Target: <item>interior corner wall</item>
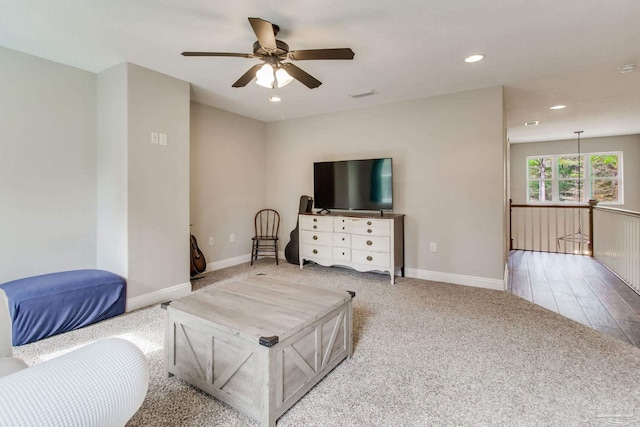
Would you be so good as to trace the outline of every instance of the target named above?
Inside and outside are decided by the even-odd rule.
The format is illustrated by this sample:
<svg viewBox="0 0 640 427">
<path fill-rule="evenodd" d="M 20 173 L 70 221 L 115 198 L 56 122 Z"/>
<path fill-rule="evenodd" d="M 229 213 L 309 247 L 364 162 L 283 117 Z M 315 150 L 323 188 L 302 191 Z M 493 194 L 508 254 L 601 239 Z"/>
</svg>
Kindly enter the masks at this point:
<svg viewBox="0 0 640 427">
<path fill-rule="evenodd" d="M 99 74 L 99 155 L 99 230 L 98 266 L 115 270 L 127 278 L 127 311 L 139 307 L 175 297 L 190 291 L 189 272 L 189 129 L 190 87 L 188 83 L 130 63 L 123 63 Z M 167 145 L 152 143 L 151 132 L 167 135 Z"/>
<path fill-rule="evenodd" d="M 58 271 L 96 267 L 96 74 L 0 47 L 0 283 L 19 278 Z"/>
<path fill-rule="evenodd" d="M 313 162 L 378 157 L 392 157 L 394 178 L 394 212 L 405 214 L 405 265 L 411 275 L 419 277 L 502 289 L 504 281 L 504 215 L 505 143 L 502 87 L 495 87 L 362 109 L 269 123 L 267 127 L 267 202 L 282 212 L 284 228 L 280 235 L 284 244 L 295 225 L 300 195 L 313 195 Z M 437 252 L 429 252 L 429 242 L 437 242 Z"/>
<path fill-rule="evenodd" d="M 192 231 L 205 258 L 210 269 L 247 261 L 251 248 L 251 237 L 253 233 L 253 222 L 255 213 L 266 206 L 266 188 L 271 185 L 271 178 L 266 172 L 266 123 L 198 103 L 191 102 L 191 215 Z M 213 238 L 214 244 L 209 244 L 209 237 Z M 231 233 L 236 238 L 230 242 Z"/>
<path fill-rule="evenodd" d="M 592 138 L 581 137 L 581 153 L 616 151 L 623 151 L 623 167 L 624 205 L 611 205 L 612 207 L 640 212 L 640 135 L 626 135 L 624 136 L 616 136 Z M 526 203 L 527 192 L 526 187 L 526 160 L 527 156 L 542 155 L 569 154 L 577 153 L 577 139 L 568 140 L 510 144 L 510 197 L 514 203 Z"/>
</svg>

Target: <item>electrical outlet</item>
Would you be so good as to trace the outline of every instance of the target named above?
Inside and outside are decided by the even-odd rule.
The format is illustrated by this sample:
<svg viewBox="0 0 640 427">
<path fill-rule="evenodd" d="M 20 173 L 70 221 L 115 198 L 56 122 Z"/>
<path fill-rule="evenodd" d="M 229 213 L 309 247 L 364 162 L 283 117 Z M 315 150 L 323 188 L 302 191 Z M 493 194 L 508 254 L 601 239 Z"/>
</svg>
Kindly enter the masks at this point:
<svg viewBox="0 0 640 427">
<path fill-rule="evenodd" d="M 230 242 L 234 242 L 235 240 L 235 235 L 234 233 L 230 233 Z"/>
<path fill-rule="evenodd" d="M 151 132 L 151 143 L 154 144 L 158 144 L 159 142 L 159 137 L 158 132 Z"/>
<path fill-rule="evenodd" d="M 209 237 L 209 245 L 213 245 L 214 243 L 214 239 L 213 237 Z"/>
<path fill-rule="evenodd" d="M 437 252 L 437 249 L 436 242 L 430 242 L 430 251 L 433 252 Z"/>
</svg>

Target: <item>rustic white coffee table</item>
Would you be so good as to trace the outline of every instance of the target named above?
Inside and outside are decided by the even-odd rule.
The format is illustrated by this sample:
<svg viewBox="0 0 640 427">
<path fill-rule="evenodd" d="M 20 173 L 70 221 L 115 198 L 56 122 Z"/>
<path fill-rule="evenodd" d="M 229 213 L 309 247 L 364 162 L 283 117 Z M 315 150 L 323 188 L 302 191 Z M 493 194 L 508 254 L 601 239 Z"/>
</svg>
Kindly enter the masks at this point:
<svg viewBox="0 0 640 427">
<path fill-rule="evenodd" d="M 301 285 L 268 276 L 255 276 L 181 298 L 167 306 L 165 340 L 165 369 L 168 376 L 175 375 L 232 406 L 269 427 L 320 380 L 344 359 L 352 356 L 352 299 L 355 293 Z"/>
</svg>

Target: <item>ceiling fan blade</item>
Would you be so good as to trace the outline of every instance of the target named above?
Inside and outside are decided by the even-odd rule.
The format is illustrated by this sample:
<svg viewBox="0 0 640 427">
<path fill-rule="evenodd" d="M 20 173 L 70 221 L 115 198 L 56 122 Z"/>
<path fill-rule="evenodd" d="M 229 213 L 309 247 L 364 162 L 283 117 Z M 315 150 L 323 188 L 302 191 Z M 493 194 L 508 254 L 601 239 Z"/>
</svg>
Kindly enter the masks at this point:
<svg viewBox="0 0 640 427">
<path fill-rule="evenodd" d="M 346 60 L 352 60 L 355 54 L 350 48 L 336 48 L 334 49 L 324 49 L 302 50 L 290 51 L 287 55 L 289 59 L 296 60 L 325 60 L 329 59 Z"/>
<path fill-rule="evenodd" d="M 256 75 L 256 73 L 260 68 L 264 64 L 257 64 L 252 67 L 231 86 L 237 88 L 241 87 L 245 87 Z"/>
<path fill-rule="evenodd" d="M 213 52 L 182 52 L 181 55 L 186 56 L 206 56 L 229 57 L 234 57 L 253 58 L 256 56 L 252 54 L 239 53 L 235 53 Z"/>
<path fill-rule="evenodd" d="M 259 43 L 262 48 L 268 51 L 275 51 L 277 47 L 276 42 L 273 25 L 268 21 L 258 18 L 248 18 L 253 29 L 257 37 Z"/>
<path fill-rule="evenodd" d="M 298 67 L 290 63 L 283 63 L 282 66 L 290 76 L 294 78 L 302 83 L 306 86 L 311 89 L 315 88 L 321 85 L 322 83 L 309 74 Z"/>
</svg>

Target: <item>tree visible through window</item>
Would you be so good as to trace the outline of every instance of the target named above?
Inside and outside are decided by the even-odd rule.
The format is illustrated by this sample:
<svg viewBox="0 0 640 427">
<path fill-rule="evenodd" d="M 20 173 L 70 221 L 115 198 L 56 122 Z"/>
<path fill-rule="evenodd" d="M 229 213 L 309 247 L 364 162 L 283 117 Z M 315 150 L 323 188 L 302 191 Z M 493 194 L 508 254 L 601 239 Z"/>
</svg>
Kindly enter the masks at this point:
<svg viewBox="0 0 640 427">
<path fill-rule="evenodd" d="M 540 156 L 532 156 L 527 158 L 527 202 L 533 202 L 572 203 L 585 202 L 592 198 L 602 203 L 622 204 L 622 152 L 613 152 L 611 153 L 588 153 L 581 155 L 579 159 L 577 154 Z"/>
<path fill-rule="evenodd" d="M 552 157 L 540 157 L 538 158 L 528 158 L 529 178 L 529 200 L 544 201 L 552 201 Z"/>
<path fill-rule="evenodd" d="M 619 199 L 618 170 L 618 156 L 613 154 L 591 155 L 591 188 L 592 197 L 602 202 L 617 202 Z"/>
<path fill-rule="evenodd" d="M 557 157 L 558 171 L 559 201 L 564 202 L 579 202 L 581 199 L 584 200 L 584 158 L 582 155 L 579 160 L 577 155 L 572 156 L 562 157 Z"/>
</svg>

